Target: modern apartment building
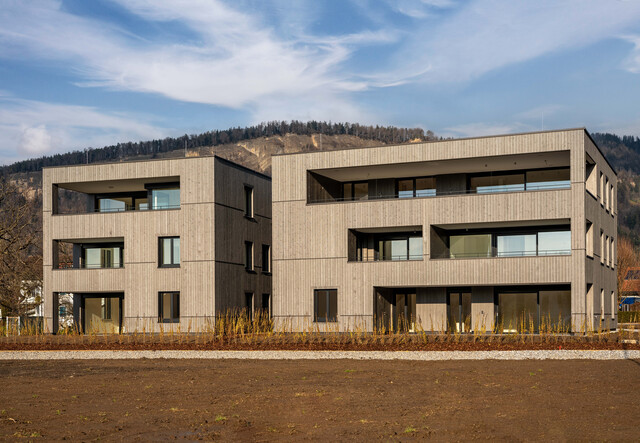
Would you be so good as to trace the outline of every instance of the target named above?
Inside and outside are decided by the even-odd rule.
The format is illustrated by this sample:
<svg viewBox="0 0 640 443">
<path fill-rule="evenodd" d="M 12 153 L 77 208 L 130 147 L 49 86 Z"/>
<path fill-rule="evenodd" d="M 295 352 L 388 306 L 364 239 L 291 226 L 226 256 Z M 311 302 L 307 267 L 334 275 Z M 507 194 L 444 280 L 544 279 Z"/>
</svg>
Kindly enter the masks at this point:
<svg viewBox="0 0 640 443">
<path fill-rule="evenodd" d="M 554 131 L 274 156 L 273 161 L 273 312 L 275 324 L 296 330 L 310 328 L 342 330 L 346 328 L 473 331 L 580 331 L 591 328 L 616 328 L 616 174 L 585 128 Z"/>
<path fill-rule="evenodd" d="M 271 299 L 271 181 L 269 177 L 218 157 L 201 157 L 48 168 L 43 171 L 44 293 L 47 328 L 58 331 L 58 312 L 63 294 L 73 294 L 74 321 L 81 330 L 98 332 L 151 331 L 169 327 L 196 330 L 213 324 L 216 315 L 235 308 L 270 309 Z"/>
</svg>

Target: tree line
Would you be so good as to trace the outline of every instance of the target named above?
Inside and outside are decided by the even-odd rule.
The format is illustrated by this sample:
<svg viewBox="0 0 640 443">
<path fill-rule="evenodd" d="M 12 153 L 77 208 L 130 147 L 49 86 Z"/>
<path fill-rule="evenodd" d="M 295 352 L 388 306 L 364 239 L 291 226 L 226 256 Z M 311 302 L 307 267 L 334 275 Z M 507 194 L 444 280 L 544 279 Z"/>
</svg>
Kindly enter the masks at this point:
<svg viewBox="0 0 640 443">
<path fill-rule="evenodd" d="M 62 154 L 57 154 L 21 161 L 1 168 L 4 174 L 9 174 L 40 171 L 44 167 L 110 162 L 117 161 L 131 157 L 144 156 L 155 158 L 159 154 L 186 149 L 190 150 L 244 141 L 262 137 L 283 136 L 288 134 L 305 135 L 321 134 L 326 135 L 351 135 L 364 139 L 375 140 L 385 144 L 406 142 L 414 139 L 429 140 L 436 138 L 433 132 L 417 128 L 400 128 L 392 126 L 362 125 L 355 123 L 338 123 L 315 121 L 304 122 L 293 120 L 267 122 L 252 126 L 209 131 L 199 134 L 136 142 L 126 142 L 100 148 L 89 148 Z"/>
</svg>

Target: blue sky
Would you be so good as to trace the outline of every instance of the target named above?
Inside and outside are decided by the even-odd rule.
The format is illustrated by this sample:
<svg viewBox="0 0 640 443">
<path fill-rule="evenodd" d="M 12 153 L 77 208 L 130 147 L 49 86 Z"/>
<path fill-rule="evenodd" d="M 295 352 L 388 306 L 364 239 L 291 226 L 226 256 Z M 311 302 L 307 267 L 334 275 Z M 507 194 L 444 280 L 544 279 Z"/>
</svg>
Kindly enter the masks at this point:
<svg viewBox="0 0 640 443">
<path fill-rule="evenodd" d="M 592 132 L 604 131 L 640 137 L 640 1 L 632 0 L 503 0 L 272 0 L 0 0 L 0 163 L 83 148 L 250 125 L 266 120 L 329 120 L 428 128 L 438 135 L 460 137 L 585 126 Z"/>
</svg>

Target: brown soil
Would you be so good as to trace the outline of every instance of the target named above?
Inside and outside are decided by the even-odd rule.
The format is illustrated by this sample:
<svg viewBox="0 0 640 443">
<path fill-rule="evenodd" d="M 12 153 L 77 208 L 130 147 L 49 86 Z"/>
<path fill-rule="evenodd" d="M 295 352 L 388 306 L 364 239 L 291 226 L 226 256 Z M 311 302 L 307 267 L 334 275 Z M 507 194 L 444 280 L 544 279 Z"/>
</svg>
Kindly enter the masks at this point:
<svg viewBox="0 0 640 443">
<path fill-rule="evenodd" d="M 479 336 L 467 335 L 367 335 L 363 336 L 344 334 L 309 334 L 305 335 L 295 334 L 264 336 L 260 335 L 234 336 L 230 338 L 223 338 L 201 334 L 159 335 L 108 335 L 104 336 L 60 335 L 20 336 L 0 337 L 0 350 L 175 350 L 304 350 L 415 351 L 421 350 L 425 351 L 548 350 L 558 349 L 579 350 L 628 350 L 633 349 L 640 350 L 640 333 L 627 333 L 623 338 L 615 334 L 608 334 L 588 336 L 520 336 L 508 335 L 504 336 L 492 335 Z"/>
<path fill-rule="evenodd" d="M 638 436 L 637 421 L 630 412 L 636 410 L 640 376 L 640 362 L 630 360 L 618 361 L 466 361 L 444 362 L 350 361 L 131 360 L 127 361 L 1 361 L 2 393 L 0 400 L 0 439 L 89 440 L 163 440 L 171 438 L 190 439 L 259 440 L 303 439 L 326 440 L 404 440 L 428 438 L 439 440 L 636 440 Z"/>
</svg>

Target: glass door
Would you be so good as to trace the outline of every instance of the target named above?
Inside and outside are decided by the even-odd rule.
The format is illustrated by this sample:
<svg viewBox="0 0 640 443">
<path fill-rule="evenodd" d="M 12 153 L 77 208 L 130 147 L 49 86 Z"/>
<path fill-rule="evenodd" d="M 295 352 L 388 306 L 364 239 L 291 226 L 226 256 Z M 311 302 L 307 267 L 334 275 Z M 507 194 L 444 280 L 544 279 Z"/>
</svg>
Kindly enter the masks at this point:
<svg viewBox="0 0 640 443">
<path fill-rule="evenodd" d="M 452 332 L 459 333 L 466 333 L 471 332 L 471 292 L 452 292 L 448 293 L 447 306 L 448 331 Z"/>
</svg>

